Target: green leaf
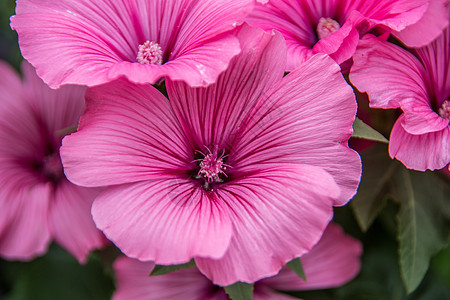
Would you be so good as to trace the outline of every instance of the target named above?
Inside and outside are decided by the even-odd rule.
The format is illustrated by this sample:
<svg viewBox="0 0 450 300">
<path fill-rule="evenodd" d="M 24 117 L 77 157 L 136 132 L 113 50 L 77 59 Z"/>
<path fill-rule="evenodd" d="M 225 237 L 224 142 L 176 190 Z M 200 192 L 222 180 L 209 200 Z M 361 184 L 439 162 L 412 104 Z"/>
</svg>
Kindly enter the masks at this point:
<svg viewBox="0 0 450 300">
<path fill-rule="evenodd" d="M 360 227 L 363 232 L 367 231 L 386 203 L 387 195 L 388 195 L 391 181 L 396 169 L 400 164 L 389 157 L 387 146 L 383 144 L 380 144 L 365 151 L 361 154 L 363 168 L 362 176 L 357 195 L 351 200 L 350 205 L 357 221 Z"/>
<path fill-rule="evenodd" d="M 384 143 L 388 143 L 389 141 L 380 133 L 368 125 L 358 118 L 356 118 L 353 124 L 353 132 L 352 137 L 365 139 Z"/>
<path fill-rule="evenodd" d="M 300 258 L 295 258 L 287 263 L 286 266 L 296 273 L 299 277 L 306 281 L 306 276 L 304 272 Z"/>
<path fill-rule="evenodd" d="M 151 276 L 157 276 L 167 274 L 171 272 L 176 271 L 181 269 L 185 269 L 195 266 L 195 262 L 193 259 L 187 263 L 183 264 L 175 265 L 156 265 L 152 271 L 150 275 Z"/>
<path fill-rule="evenodd" d="M 227 293 L 231 300 L 252 300 L 253 298 L 253 291 L 254 287 L 253 284 L 251 284 L 240 282 L 235 282 L 237 283 L 224 287 L 226 293 Z"/>
<path fill-rule="evenodd" d="M 446 216 L 446 207 L 442 205 L 447 201 L 450 190 L 448 183 L 442 181 L 434 174 L 430 172 L 425 173 L 409 171 L 402 167 L 397 174 L 395 183 L 396 195 L 400 203 L 400 209 L 397 216 L 398 226 L 399 254 L 399 262 L 402 276 L 407 292 L 410 293 L 416 289 L 427 271 L 431 257 L 446 245 L 449 233 L 447 224 L 448 220 Z"/>
</svg>

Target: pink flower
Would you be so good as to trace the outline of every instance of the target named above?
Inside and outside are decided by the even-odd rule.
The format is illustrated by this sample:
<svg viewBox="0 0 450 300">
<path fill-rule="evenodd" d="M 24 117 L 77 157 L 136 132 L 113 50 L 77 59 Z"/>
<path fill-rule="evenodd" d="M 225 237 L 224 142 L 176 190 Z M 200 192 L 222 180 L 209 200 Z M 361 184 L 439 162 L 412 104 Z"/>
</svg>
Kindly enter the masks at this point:
<svg viewBox="0 0 450 300">
<path fill-rule="evenodd" d="M 290 291 L 331 288 L 340 286 L 351 280 L 359 272 L 360 266 L 359 258 L 362 252 L 362 247 L 358 240 L 346 235 L 338 225 L 330 224 L 318 244 L 309 252 L 300 258 L 306 275 L 306 282 L 285 266 L 277 276 L 261 280 L 255 283 L 253 300 L 284 300 L 297 299 L 275 291 Z M 184 269 L 165 275 L 150 277 L 149 276 L 155 264 L 151 262 L 141 262 L 125 257 L 121 257 L 113 264 L 117 281 L 117 288 L 113 296 L 113 300 L 131 299 L 140 300 L 165 299 L 170 300 L 178 300 L 229 299 L 223 288 L 214 285 L 195 268 Z"/>
<path fill-rule="evenodd" d="M 258 3 L 247 19 L 249 23 L 269 31 L 275 29 L 281 32 L 286 40 L 288 52 L 288 61 L 286 70 L 291 71 L 313 55 L 317 53 L 325 53 L 329 55 L 340 64 L 352 57 L 358 43 L 359 36 L 377 25 L 383 25 L 393 30 L 400 31 L 408 25 L 416 23 L 423 15 L 430 0 L 340 0 L 325 1 L 309 0 L 271 0 L 264 4 Z"/>
<path fill-rule="evenodd" d="M 449 63 L 450 59 L 449 30 L 448 27 L 440 37 L 428 46 L 416 50 L 413 54 L 395 45 L 379 40 L 372 36 L 368 36 L 360 42 L 354 58 L 354 63 L 350 75 L 351 80 L 360 91 L 368 93 L 371 107 L 380 108 L 401 108 L 404 112 L 395 123 L 391 133 L 389 148 L 390 156 L 399 160 L 408 168 L 424 171 L 428 169 L 441 169 L 450 162 L 450 129 L 449 125 L 450 113 L 450 84 Z"/>
<path fill-rule="evenodd" d="M 359 155 L 347 147 L 356 110 L 356 104 L 352 90 L 343 78 L 338 65 L 325 55 L 315 56 L 299 69 L 283 79 L 285 60 L 285 43 L 280 33 L 269 35 L 258 29 L 244 26 L 236 33 L 243 46 L 242 54 L 232 60 L 227 71 L 220 75 L 217 83 L 206 88 L 193 88 L 180 81 L 166 81 L 170 102 L 151 85 L 138 85 L 122 80 L 90 89 L 87 94 L 87 109 L 80 121 L 79 131 L 64 139 L 61 151 L 66 173 L 73 182 L 87 186 L 113 185 L 95 200 L 92 211 L 96 224 L 126 255 L 143 260 L 152 260 L 159 264 L 180 264 L 194 257 L 201 271 L 218 284 L 225 285 L 238 281 L 252 282 L 277 273 L 286 262 L 307 252 L 318 240 L 332 216 L 332 205 L 344 205 L 354 194 L 359 182 L 361 169 Z"/>
<path fill-rule="evenodd" d="M 226 69 L 231 58 L 240 52 L 239 42 L 234 36 L 226 32 L 234 28 L 247 14 L 252 8 L 252 0 L 158 0 L 136 0 L 126 1 L 104 0 L 69 0 L 49 1 L 17 0 L 16 15 L 11 18 L 11 27 L 18 32 L 21 52 L 37 69 L 37 73 L 52 87 L 58 87 L 63 84 L 81 84 L 91 86 L 101 84 L 123 76 L 136 83 L 155 83 L 164 76 L 177 80 L 183 80 L 193 86 L 201 86 L 213 83 L 219 74 Z"/>
<path fill-rule="evenodd" d="M 410 47 L 424 47 L 430 43 L 439 36 L 448 24 L 449 10 L 449 0 L 431 0 L 427 10 L 419 21 L 407 27 L 399 32 L 392 32 L 398 38 L 406 45 Z"/>
<path fill-rule="evenodd" d="M 84 109 L 84 87 L 68 86 L 55 91 L 46 86 L 37 76 L 31 65 L 24 63 L 22 67 L 25 80 L 22 84 L 19 77 L 6 63 L 0 62 L 0 70 L 2 77 L 0 84 L 0 213 L 0 256 L 9 259 L 29 260 L 45 252 L 52 238 L 77 258 L 81 262 L 85 262 L 89 251 L 103 245 L 106 241 L 101 232 L 96 229 L 90 213 L 91 203 L 100 190 L 77 187 L 65 179 L 58 151 L 65 128 L 75 126 Z"/>
</svg>

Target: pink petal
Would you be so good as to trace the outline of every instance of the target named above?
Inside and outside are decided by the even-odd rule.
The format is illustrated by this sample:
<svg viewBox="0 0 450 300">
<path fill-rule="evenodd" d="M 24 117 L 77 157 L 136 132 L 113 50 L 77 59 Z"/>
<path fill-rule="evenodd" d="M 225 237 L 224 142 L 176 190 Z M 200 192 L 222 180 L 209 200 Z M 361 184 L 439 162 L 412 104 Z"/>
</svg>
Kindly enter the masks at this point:
<svg viewBox="0 0 450 300">
<path fill-rule="evenodd" d="M 339 194 L 339 188 L 329 174 L 320 168 L 306 165 L 281 165 L 276 168 L 261 169 L 253 174 L 249 174 L 233 181 L 233 184 L 225 185 L 217 190 L 218 197 L 229 206 L 233 227 L 233 236 L 227 251 L 221 258 L 214 259 L 196 257 L 198 269 L 216 284 L 224 286 L 231 284 L 237 281 L 248 282 L 254 282 L 262 278 L 275 275 L 286 262 L 309 251 L 319 239 L 332 216 L 332 199 Z"/>
<path fill-rule="evenodd" d="M 77 125 L 80 117 L 83 113 L 85 100 L 84 98 L 86 87 L 71 85 L 64 86 L 56 90 L 50 88 L 38 77 L 34 68 L 28 62 L 23 61 L 21 68 L 24 75 L 24 83 L 22 88 L 26 93 L 26 99 L 33 111 L 44 124 L 43 124 L 54 136 L 61 135 L 56 132 Z"/>
<path fill-rule="evenodd" d="M 393 108 L 400 107 L 405 111 L 406 115 L 405 129 L 409 132 L 415 134 L 422 134 L 428 132 L 439 131 L 447 126 L 448 121 L 440 117 L 432 110 L 430 102 L 430 94 L 428 90 L 428 79 L 426 71 L 420 61 L 410 53 L 403 49 L 390 43 L 381 41 L 372 36 L 368 36 L 361 40 L 353 59 L 354 63 L 350 73 L 350 78 L 353 84 L 362 92 L 368 92 L 371 107 L 382 108 Z"/>
<path fill-rule="evenodd" d="M 149 276 L 154 266 L 153 262 L 142 262 L 125 257 L 120 257 L 114 262 L 114 267 L 117 283 L 117 288 L 113 296 L 112 300 L 126 300 L 130 299 L 137 300 L 157 300 L 161 299 L 168 300 L 198 300 L 202 299 L 221 300 L 228 300 L 229 298 L 222 289 L 215 288 L 208 279 L 207 279 L 194 267 L 177 271 L 164 275 L 152 277 Z"/>
<path fill-rule="evenodd" d="M 371 35 L 367 35 L 360 42 L 353 58 L 354 63 L 351 69 L 350 75 L 350 79 L 359 91 L 369 93 L 370 107 L 381 108 L 396 108 L 400 107 L 402 101 L 410 99 L 428 99 L 426 87 L 423 81 L 423 68 L 418 60 L 412 55 L 406 51 L 394 45 L 387 42 L 381 41 Z"/>
<path fill-rule="evenodd" d="M 190 163 L 192 153 L 188 153 L 190 148 L 178 122 L 173 115 L 169 102 L 162 94 L 150 85 L 135 85 L 124 79 L 90 89 L 86 94 L 87 104 L 86 111 L 80 121 L 79 131 L 65 138 L 60 151 L 66 175 L 71 181 L 79 185 L 90 186 L 98 186 L 131 182 L 161 177 L 174 172 Z"/>
<path fill-rule="evenodd" d="M 43 1 L 19 0 L 16 9 L 17 15 L 11 18 L 11 26 L 19 33 L 19 42 L 22 53 L 37 69 L 39 75 L 52 87 L 70 83 L 81 84 L 92 86 L 105 83 L 123 75 L 136 82 L 144 82 L 144 76 L 149 73 L 153 74 L 145 82 L 155 83 L 160 78 L 170 73 L 170 68 L 162 66 L 155 67 L 147 65 L 135 68 L 121 62 L 137 63 L 138 46 L 148 40 L 156 42 L 163 48 L 164 61 L 172 61 L 182 57 L 198 59 L 193 77 L 189 74 L 181 79 L 197 85 L 213 83 L 220 72 L 226 68 L 231 57 L 239 52 L 239 46 L 236 42 L 229 44 L 230 37 L 221 35 L 243 20 L 252 7 L 250 0 L 227 1 L 210 0 L 196 1 L 187 0 L 151 1 L 136 0 L 124 2 L 101 0 L 93 2 L 86 0 L 79 1 L 69 0 L 59 1 L 56 5 L 51 1 Z M 214 53 L 205 53 L 208 47 L 218 47 Z M 195 48 L 207 45 L 201 52 Z M 139 74 L 129 74 L 134 70 L 138 70 Z M 191 68 L 182 64 L 183 69 Z M 221 49 L 224 55 L 218 55 Z M 118 62 L 121 66 L 115 67 Z M 172 72 L 178 74 L 182 71 Z"/>
<path fill-rule="evenodd" d="M 159 264 L 176 264 L 185 263 L 195 256 L 218 258 L 222 257 L 228 246 L 231 236 L 231 223 L 225 203 L 216 199 L 214 193 L 208 193 L 199 187 L 190 179 L 176 178 L 149 181 L 111 187 L 96 198 L 93 205 L 92 212 L 96 225 L 128 256 L 144 260 L 152 260 Z"/>
<path fill-rule="evenodd" d="M 431 0 L 427 10 L 419 21 L 398 32 L 393 32 L 393 34 L 409 47 L 422 47 L 430 43 L 440 35 L 445 27 L 448 26 L 448 0 Z"/>
<path fill-rule="evenodd" d="M 101 232 L 96 228 L 91 215 L 91 206 L 94 198 L 101 192 L 97 189 L 82 188 L 65 181 L 58 186 L 53 195 L 49 213 L 49 228 L 55 240 L 77 258 L 80 263 L 85 263 L 88 255 L 91 250 L 101 247 L 106 243 L 106 240 Z"/>
<path fill-rule="evenodd" d="M 287 76 L 267 92 L 259 101 L 246 120 L 238 137 L 233 143 L 235 148 L 229 157 L 229 164 L 240 172 L 257 170 L 263 166 L 298 163 L 318 166 L 330 173 L 341 188 L 341 194 L 336 200 L 334 205 L 344 205 L 355 193 L 360 180 L 361 164 L 358 154 L 347 147 L 347 141 L 352 133 L 352 125 L 356 112 L 356 103 L 352 89 L 345 81 L 340 72 L 339 66 L 326 55 L 321 54 L 313 57 L 296 70 Z"/>
<path fill-rule="evenodd" d="M 0 60 L 0 74 L 2 74 L 2 79 L 0 82 L 0 98 L 2 103 L 21 101 L 17 99 L 19 99 L 23 96 L 22 91 L 22 84 L 20 80 L 19 74 L 11 67 L 7 63 Z"/>
<path fill-rule="evenodd" d="M 408 168 L 423 171 L 427 169 L 440 169 L 447 165 L 450 161 L 450 127 L 448 126 L 442 130 L 418 135 L 414 135 L 407 132 L 402 126 L 405 116 L 401 115 L 394 125 L 391 134 L 389 146 L 389 153 L 391 157 L 399 160 Z"/>
<path fill-rule="evenodd" d="M 224 148 L 255 100 L 279 79 L 283 76 L 285 59 L 285 46 L 281 35 L 277 33 L 270 35 L 259 29 L 244 25 L 237 35 L 243 46 L 241 55 L 233 59 L 229 69 L 218 78 L 217 83 L 206 88 L 193 89 L 184 83 L 167 80 L 167 88 L 170 100 L 177 116 L 188 135 L 191 144 L 197 149 L 201 149 L 205 146 L 210 147 L 218 146 Z"/>
<path fill-rule="evenodd" d="M 47 215 L 49 203 L 49 194 L 52 187 L 48 184 L 44 184 L 22 187 L 13 186 L 3 178 L 0 181 L 2 188 L 0 192 L 0 256 L 12 260 L 30 260 L 46 252 L 50 241 L 50 235 L 47 224 Z"/>
<path fill-rule="evenodd" d="M 305 281 L 287 267 L 284 267 L 278 275 L 267 279 L 262 280 L 259 284 L 267 286 L 274 289 L 291 291 L 298 290 L 323 289 L 337 287 L 342 285 L 354 278 L 360 270 L 360 257 L 362 253 L 362 246 L 359 241 L 345 234 L 339 226 L 331 223 L 327 228 L 319 242 L 314 247 L 311 251 L 301 257 L 302 264 L 307 280 Z"/>
</svg>

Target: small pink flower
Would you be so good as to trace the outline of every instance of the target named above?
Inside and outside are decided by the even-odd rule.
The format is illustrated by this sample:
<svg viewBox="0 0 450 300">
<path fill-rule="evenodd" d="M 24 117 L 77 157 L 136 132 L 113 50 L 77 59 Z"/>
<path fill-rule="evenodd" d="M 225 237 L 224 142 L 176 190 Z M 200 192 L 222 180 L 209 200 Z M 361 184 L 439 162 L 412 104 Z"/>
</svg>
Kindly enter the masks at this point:
<svg viewBox="0 0 450 300">
<path fill-rule="evenodd" d="M 286 39 L 288 52 L 288 62 L 286 70 L 291 71 L 313 55 L 317 53 L 325 53 L 329 55 L 340 64 L 352 57 L 357 46 L 360 34 L 364 34 L 376 25 L 383 25 L 393 30 L 400 31 L 408 25 L 416 23 L 424 14 L 430 0 L 339 0 L 326 1 L 310 0 L 271 0 L 266 3 L 258 3 L 247 19 L 250 24 L 260 27 L 268 31 L 275 29 L 281 32 Z"/>
<path fill-rule="evenodd" d="M 52 238 L 71 253 L 81 262 L 85 262 L 90 250 L 102 246 L 106 240 L 101 232 L 96 229 L 90 213 L 91 204 L 100 189 L 91 189 L 75 186 L 65 179 L 59 155 L 59 148 L 65 129 L 76 125 L 84 109 L 84 88 L 73 86 L 64 87 L 58 90 L 52 90 L 39 79 L 31 65 L 23 62 L 24 83 L 20 82 L 19 76 L 5 63 L 0 62 L 0 71 L 2 78 L 0 85 L 0 216 L 0 256 L 9 259 L 29 260 L 45 252 Z"/>
<path fill-rule="evenodd" d="M 127 1 L 105 0 L 71 0 L 47 1 L 17 0 L 16 15 L 11 18 L 11 27 L 18 32 L 21 51 L 25 58 L 37 68 L 37 73 L 52 87 L 58 87 L 63 84 L 81 84 L 91 86 L 105 83 L 123 76 L 136 83 L 157 83 L 162 77 L 168 77 L 174 80 L 183 80 L 193 86 L 204 86 L 215 82 L 219 74 L 226 69 L 231 58 L 240 52 L 239 42 L 229 31 L 242 21 L 252 8 L 252 0 L 135 0 Z"/>
<path fill-rule="evenodd" d="M 389 148 L 390 156 L 399 160 L 408 168 L 424 171 L 428 169 L 441 169 L 450 162 L 450 132 L 449 119 L 450 83 L 449 64 L 450 58 L 449 29 L 447 28 L 440 37 L 428 46 L 416 49 L 415 55 L 395 45 L 379 40 L 371 35 L 361 40 L 354 57 L 354 64 L 351 70 L 350 78 L 353 83 L 360 91 L 368 93 L 371 107 L 380 108 L 401 108 L 404 112 L 395 123 L 391 133 Z"/>
<path fill-rule="evenodd" d="M 318 244 L 309 252 L 300 258 L 307 278 L 306 282 L 285 266 L 276 276 L 258 281 L 254 286 L 253 300 L 287 300 L 296 299 L 277 291 L 292 291 L 331 288 L 341 286 L 356 276 L 360 268 L 360 257 L 362 250 L 360 242 L 345 234 L 340 227 L 334 224 L 330 224 Z M 173 272 L 169 274 L 153 277 L 149 276 L 154 266 L 153 262 L 142 262 L 125 257 L 121 257 L 113 264 L 117 281 L 117 288 L 113 296 L 113 300 L 131 299 L 140 300 L 164 299 L 169 300 L 184 300 L 229 299 L 223 288 L 214 285 L 194 267 Z"/>
<path fill-rule="evenodd" d="M 87 110 L 80 121 L 79 131 L 65 138 L 61 151 L 66 173 L 73 182 L 86 186 L 112 185 L 94 201 L 92 213 L 97 226 L 127 255 L 142 260 L 152 260 L 159 264 L 180 264 L 195 258 L 200 270 L 218 284 L 225 285 L 238 281 L 252 282 L 277 273 L 286 262 L 307 252 L 318 240 L 332 216 L 332 206 L 345 204 L 355 193 L 360 178 L 361 166 L 358 154 L 347 147 L 356 111 L 356 104 L 353 92 L 340 73 L 340 68 L 326 55 L 316 56 L 283 79 L 286 49 L 282 36 L 277 33 L 270 35 L 259 29 L 243 26 L 236 33 L 243 46 L 242 53 L 232 60 L 228 69 L 220 75 L 217 83 L 206 88 L 193 88 L 181 81 L 166 80 L 169 101 L 151 85 L 138 85 L 122 80 L 87 90 Z"/>
</svg>

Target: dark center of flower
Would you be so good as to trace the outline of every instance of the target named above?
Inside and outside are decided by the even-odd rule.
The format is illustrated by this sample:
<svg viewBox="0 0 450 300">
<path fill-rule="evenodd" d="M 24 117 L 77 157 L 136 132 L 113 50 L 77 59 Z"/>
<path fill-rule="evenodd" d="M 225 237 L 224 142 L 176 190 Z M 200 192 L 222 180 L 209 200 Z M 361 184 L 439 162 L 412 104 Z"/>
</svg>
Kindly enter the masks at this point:
<svg viewBox="0 0 450 300">
<path fill-rule="evenodd" d="M 222 183 L 228 177 L 225 171 L 229 166 L 225 162 L 227 156 L 224 151 L 219 152 L 216 146 L 213 151 L 207 148 L 208 153 L 207 154 L 196 149 L 196 153 L 201 156 L 193 161 L 197 163 L 198 170 L 195 176 L 195 179 L 200 180 L 203 188 L 208 191 L 213 189 L 214 185 Z"/>
<path fill-rule="evenodd" d="M 445 100 L 442 104 L 440 108 L 438 109 L 438 113 L 440 117 L 450 120 L 450 102 L 449 100 Z"/>
<path fill-rule="evenodd" d="M 316 30 L 319 40 L 327 37 L 339 29 L 340 29 L 340 24 L 336 21 L 334 19 L 321 17 L 319 20 Z"/>
<path fill-rule="evenodd" d="M 44 157 L 41 172 L 45 179 L 54 183 L 57 183 L 60 179 L 64 177 L 63 168 L 60 158 L 61 157 L 57 154 L 59 153 L 55 153 Z"/>
<path fill-rule="evenodd" d="M 146 41 L 145 43 L 138 46 L 138 48 L 137 61 L 142 64 L 153 64 L 160 65 L 162 64 L 163 56 L 163 52 L 161 47 L 158 43 L 154 42 Z"/>
</svg>

